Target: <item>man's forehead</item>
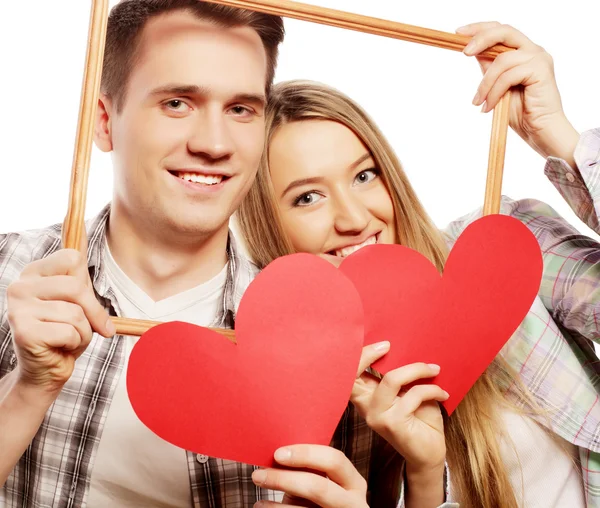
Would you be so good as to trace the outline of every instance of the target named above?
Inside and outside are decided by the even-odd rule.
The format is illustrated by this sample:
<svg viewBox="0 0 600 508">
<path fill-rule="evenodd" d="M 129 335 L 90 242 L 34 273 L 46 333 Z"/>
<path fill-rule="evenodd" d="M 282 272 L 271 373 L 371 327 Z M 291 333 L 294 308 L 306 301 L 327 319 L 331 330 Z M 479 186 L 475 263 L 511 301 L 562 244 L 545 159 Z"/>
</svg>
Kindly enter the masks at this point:
<svg viewBox="0 0 600 508">
<path fill-rule="evenodd" d="M 232 95 L 251 94 L 255 95 L 264 94 L 267 69 L 267 57 L 261 39 L 255 31 L 248 27 L 223 28 L 184 11 L 179 11 L 152 18 L 143 31 L 136 54 L 132 76 L 133 81 L 142 81 L 149 91 L 167 87 L 174 83 L 186 86 L 196 86 L 206 93 L 217 92 Z"/>
<path fill-rule="evenodd" d="M 266 58 L 266 52 L 259 35 L 253 28 L 246 26 L 225 27 L 208 20 L 202 19 L 190 12 L 182 10 L 165 13 L 150 18 L 142 30 L 138 49 L 141 54 L 157 47 L 163 47 L 172 41 L 204 41 L 208 44 L 212 42 L 213 46 L 226 44 L 230 48 L 253 52 Z"/>
</svg>

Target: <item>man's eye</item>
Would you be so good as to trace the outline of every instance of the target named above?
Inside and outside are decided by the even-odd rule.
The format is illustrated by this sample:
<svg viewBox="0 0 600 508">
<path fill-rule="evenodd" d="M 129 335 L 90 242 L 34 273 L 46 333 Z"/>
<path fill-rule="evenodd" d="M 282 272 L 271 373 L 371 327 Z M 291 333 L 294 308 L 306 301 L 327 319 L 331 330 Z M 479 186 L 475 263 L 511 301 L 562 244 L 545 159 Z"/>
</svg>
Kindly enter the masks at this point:
<svg viewBox="0 0 600 508">
<path fill-rule="evenodd" d="M 174 99 L 165 103 L 168 109 L 179 112 L 183 112 L 187 109 L 190 109 L 189 108 L 185 102 L 179 99 Z"/>
<path fill-rule="evenodd" d="M 249 108 L 242 106 L 235 106 L 231 108 L 231 110 L 235 115 L 240 116 L 245 116 L 249 115 L 253 113 Z"/>
</svg>

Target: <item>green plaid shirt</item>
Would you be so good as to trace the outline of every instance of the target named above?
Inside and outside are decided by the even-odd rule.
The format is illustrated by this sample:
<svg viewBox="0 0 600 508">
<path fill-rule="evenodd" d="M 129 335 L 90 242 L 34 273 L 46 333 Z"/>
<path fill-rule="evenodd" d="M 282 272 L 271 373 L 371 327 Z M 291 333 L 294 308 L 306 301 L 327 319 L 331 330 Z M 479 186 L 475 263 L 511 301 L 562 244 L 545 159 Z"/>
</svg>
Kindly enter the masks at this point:
<svg viewBox="0 0 600 508">
<path fill-rule="evenodd" d="M 587 504 L 590 507 L 600 507 L 600 407 L 598 390 L 600 366 L 592 343 L 600 343 L 600 244 L 581 234 L 546 204 L 532 199 L 514 201 L 504 197 L 500 213 L 512 216 L 526 224 L 538 240 L 543 253 L 544 271 L 540 291 L 529 313 L 515 334 L 500 353 L 518 373 L 544 411 L 549 415 L 553 431 L 578 447 Z M 583 133 L 575 153 L 578 169 L 574 169 L 560 159 L 548 158 L 544 172 L 584 223 L 600 235 L 600 128 Z M 467 225 L 481 216 L 481 209 L 449 224 L 446 230 L 451 245 Z"/>
</svg>

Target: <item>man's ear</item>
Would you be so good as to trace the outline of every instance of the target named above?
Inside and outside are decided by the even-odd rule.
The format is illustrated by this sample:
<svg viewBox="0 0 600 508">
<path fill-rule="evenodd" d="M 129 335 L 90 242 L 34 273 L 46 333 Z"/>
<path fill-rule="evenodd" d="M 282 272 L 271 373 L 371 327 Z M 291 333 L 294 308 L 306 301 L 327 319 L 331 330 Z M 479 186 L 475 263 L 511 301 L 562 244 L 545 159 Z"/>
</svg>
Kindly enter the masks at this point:
<svg viewBox="0 0 600 508">
<path fill-rule="evenodd" d="M 112 138 L 112 127 L 111 123 L 113 112 L 113 105 L 111 100 L 107 95 L 101 94 L 98 101 L 95 123 L 94 136 L 94 141 L 96 145 L 102 152 L 111 152 L 113 147 Z"/>
</svg>

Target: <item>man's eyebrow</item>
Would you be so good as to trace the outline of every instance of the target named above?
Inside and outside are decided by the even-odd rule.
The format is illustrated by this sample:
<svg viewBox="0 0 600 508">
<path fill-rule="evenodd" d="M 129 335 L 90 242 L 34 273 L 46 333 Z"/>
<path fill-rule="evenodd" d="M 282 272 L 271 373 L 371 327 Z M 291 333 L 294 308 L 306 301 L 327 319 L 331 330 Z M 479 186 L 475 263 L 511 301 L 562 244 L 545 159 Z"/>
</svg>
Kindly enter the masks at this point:
<svg viewBox="0 0 600 508">
<path fill-rule="evenodd" d="M 196 95 L 205 96 L 210 94 L 210 90 L 208 88 L 195 85 L 173 84 L 169 84 L 152 89 L 150 93 L 151 96 L 170 95 L 176 96 L 181 95 Z M 259 93 L 255 94 L 251 93 L 238 93 L 232 97 L 231 102 L 248 102 L 263 107 L 265 106 L 267 100 L 264 93 Z"/>
<path fill-rule="evenodd" d="M 208 93 L 208 89 L 194 85 L 172 84 L 161 86 L 151 90 L 150 95 L 205 95 Z"/>
<path fill-rule="evenodd" d="M 242 93 L 240 94 L 236 94 L 233 99 L 233 102 L 244 102 L 254 104 L 261 107 L 265 107 L 267 100 L 265 94 L 256 94 Z"/>
</svg>

